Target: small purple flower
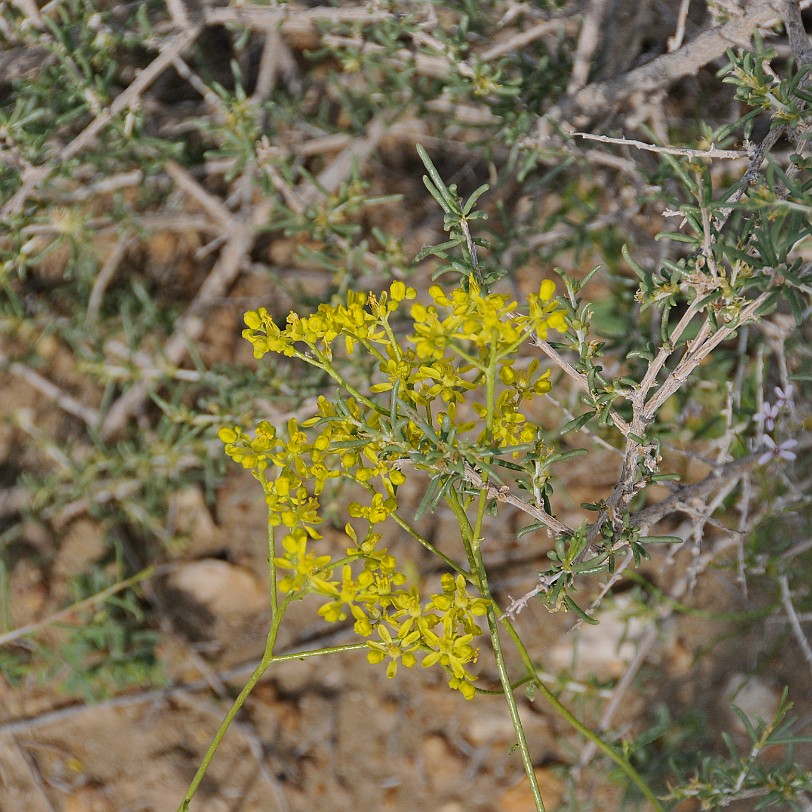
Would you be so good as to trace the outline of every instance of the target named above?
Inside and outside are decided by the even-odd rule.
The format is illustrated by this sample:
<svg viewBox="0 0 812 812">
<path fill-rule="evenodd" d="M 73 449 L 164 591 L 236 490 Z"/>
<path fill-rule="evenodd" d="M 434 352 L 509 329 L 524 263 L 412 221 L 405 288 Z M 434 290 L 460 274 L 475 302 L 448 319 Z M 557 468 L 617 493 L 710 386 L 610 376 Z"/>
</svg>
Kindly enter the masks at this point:
<svg viewBox="0 0 812 812">
<path fill-rule="evenodd" d="M 760 410 L 754 414 L 753 419 L 755 422 L 761 424 L 764 430 L 771 431 L 775 428 L 775 420 L 779 412 L 779 405 L 772 406 L 769 402 L 764 402 Z"/>
<path fill-rule="evenodd" d="M 766 435 L 763 437 L 764 445 L 769 449 L 758 458 L 758 464 L 763 465 L 773 459 L 779 458 L 787 461 L 791 461 L 795 460 L 797 456 L 791 449 L 798 445 L 798 441 L 794 439 L 789 439 L 777 444 L 770 436 Z"/>
<path fill-rule="evenodd" d="M 780 387 L 775 386 L 774 391 L 776 398 L 776 404 L 777 408 L 791 408 L 794 388 L 793 384 L 789 383 L 785 390 Z"/>
</svg>

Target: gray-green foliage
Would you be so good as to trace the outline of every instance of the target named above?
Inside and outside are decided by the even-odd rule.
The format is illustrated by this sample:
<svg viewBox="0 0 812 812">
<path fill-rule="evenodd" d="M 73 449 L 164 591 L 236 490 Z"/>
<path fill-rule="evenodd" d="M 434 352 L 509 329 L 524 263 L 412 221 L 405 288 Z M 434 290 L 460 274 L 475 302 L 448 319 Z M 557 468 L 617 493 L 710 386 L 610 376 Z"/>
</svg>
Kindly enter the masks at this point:
<svg viewBox="0 0 812 812">
<path fill-rule="evenodd" d="M 0 86 L 0 195 L 5 233 L 0 238 L 0 351 L 6 374 L 35 387 L 56 376 L 59 419 L 15 407 L 4 412 L 7 480 L 16 500 L 1 518 L 0 553 L 4 576 L 29 549 L 25 520 L 53 528 L 85 512 L 108 528 L 107 539 L 155 539 L 119 561 L 116 578 L 175 554 L 180 542 L 164 522 L 172 494 L 192 483 L 211 496 L 223 468 L 214 434 L 220 425 L 255 422 L 272 398 L 281 413 L 330 388 L 323 374 L 255 366 L 237 351 L 210 352 L 192 320 L 225 313 L 221 328 L 237 333 L 240 312 L 257 306 L 260 286 L 280 299 L 279 313 L 345 300 L 348 290 L 383 290 L 392 278 L 417 278 L 409 232 L 431 222 L 438 243 L 418 252 L 444 269 L 508 291 L 557 263 L 569 331 L 539 346 L 562 376 L 545 439 L 555 452 L 540 465 L 508 473 L 519 495 L 553 515 L 566 498 L 565 475 L 581 446 L 619 449 L 617 485 L 587 506 L 580 525 L 559 536 L 539 576 L 538 594 L 550 607 L 601 620 L 589 579 L 606 581 L 673 539 L 674 516 L 693 517 L 694 527 L 679 538 L 697 546 L 695 580 L 713 565 L 758 588 L 769 606 L 787 612 L 778 581 L 786 577 L 798 614 L 812 608 L 809 589 L 807 462 L 810 262 L 809 66 L 781 58 L 759 38 L 751 51 L 734 52 L 696 114 L 681 115 L 676 102 L 634 134 L 642 141 L 686 144 L 693 153 L 645 152 L 582 140 L 557 118 L 544 130 L 539 117 L 562 108 L 577 51 L 577 4 L 510 3 L 382 4 L 350 18 L 329 7 L 302 25 L 278 12 L 278 47 L 286 49 L 273 83 L 256 85 L 267 29 L 229 8 L 194 13 L 182 32 L 161 3 L 119 5 L 67 0 L 36 19 L 19 6 L 3 6 L 0 31 L 11 68 Z M 150 617 L 130 591 L 122 603 L 67 636 L 60 656 L 70 665 L 69 691 L 95 696 L 142 680 L 157 679 Z M 712 755 L 669 772 L 660 761 L 649 777 L 660 792 L 670 780 L 669 803 L 691 796 L 714 808 L 738 794 L 762 803 L 804 803 L 809 775 L 789 761 L 766 768 L 731 747 L 728 758 Z M 249 233 L 230 279 L 260 278 L 240 300 L 229 302 L 229 288 L 201 298 L 201 282 L 219 271 L 240 227 Z M 716 523 L 740 535 L 736 555 L 700 563 L 703 529 Z M 115 107 L 153 60 L 185 35 L 175 66 Z M 48 661 L 48 654 L 3 649 L 0 669 L 14 681 Z M 588 132 L 622 135 L 622 100 L 616 109 L 586 111 Z M 781 708 L 775 722 L 747 729 L 755 747 L 789 743 Z M 430 185 L 442 213 L 421 183 L 416 141 L 424 142 L 443 179 Z M 706 463 L 717 483 L 676 482 L 685 456 Z M 108 585 L 112 541 L 76 599 Z M 551 32 L 511 49 L 509 39 L 546 22 Z M 443 191 L 476 196 L 486 181 L 491 188 L 466 211 Z M 442 216 L 469 216 L 472 235 L 446 221 L 448 240 L 442 242 Z M 54 373 L 55 346 L 70 359 L 71 374 Z M 362 383 L 375 368 L 349 365 L 347 378 Z M 166 260 L 153 247 L 159 237 L 176 246 Z M 132 404 L 117 424 L 109 416 L 132 394 Z M 649 497 L 652 486 L 665 484 L 671 496 Z M 667 750 L 672 729 L 654 724 Z M 717 150 L 739 151 L 737 160 L 716 157 Z"/>
</svg>

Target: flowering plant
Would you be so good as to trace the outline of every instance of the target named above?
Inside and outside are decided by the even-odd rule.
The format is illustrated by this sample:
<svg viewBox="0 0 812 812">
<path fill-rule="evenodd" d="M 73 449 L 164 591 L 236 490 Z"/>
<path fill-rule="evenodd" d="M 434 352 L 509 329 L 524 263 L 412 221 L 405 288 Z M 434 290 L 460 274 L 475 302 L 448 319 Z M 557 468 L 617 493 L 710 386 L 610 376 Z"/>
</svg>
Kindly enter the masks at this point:
<svg viewBox="0 0 812 812">
<path fill-rule="evenodd" d="M 521 304 L 492 287 L 504 273 L 478 258 L 485 241 L 472 235 L 470 224 L 485 217 L 475 206 L 488 187 L 482 185 L 465 201 L 442 178 L 424 149 L 417 147 L 427 173 L 424 184 L 443 212 L 447 241 L 421 250 L 418 259 L 431 255 L 441 260 L 435 277 L 450 276 L 452 283 L 431 285 L 425 298 L 399 278 L 378 294 L 349 290 L 343 302 L 322 303 L 312 315 L 290 313 L 282 326 L 264 306 L 246 313 L 244 335 L 258 361 L 272 352 L 314 367 L 335 382 L 335 397 L 320 396 L 313 413 L 278 427 L 263 419 L 251 432 L 232 424 L 218 431 L 228 456 L 252 474 L 262 488 L 268 508 L 271 626 L 262 660 L 222 723 L 180 809 L 187 808 L 230 721 L 269 665 L 290 657 L 274 652 L 281 621 L 291 603 L 312 594 L 322 601 L 317 613 L 329 623 L 351 620 L 359 642 L 291 655 L 298 658 L 361 649 L 393 679 L 401 666 L 440 667 L 450 687 L 467 700 L 486 690 L 477 686 L 476 662 L 487 633 L 536 809 L 545 809 L 515 697 L 519 684 L 542 695 L 555 711 L 616 765 L 656 811 L 665 807 L 632 764 L 629 747 L 615 748 L 573 714 L 543 681 L 512 621 L 532 597 L 539 596 L 551 611 L 571 611 L 579 622 L 596 623 L 592 613 L 626 569 L 650 556 L 649 545 L 685 541 L 681 536 L 650 536 L 649 529 L 670 513 L 694 510 L 692 501 L 761 464 L 795 460 L 796 439 L 772 436 L 783 413 L 792 413 L 792 385 L 782 376 L 775 406 L 761 401 L 751 420 L 757 435 L 734 445 L 734 398 L 728 394 L 727 431 L 717 467 L 705 480 L 674 488 L 661 502 L 634 509 L 636 498 L 652 485 L 670 484 L 679 475 L 663 471 L 663 439 L 670 423 L 661 413 L 673 395 L 689 398 L 707 356 L 773 309 L 783 294 L 795 311 L 807 274 L 787 255 L 807 228 L 776 200 L 775 222 L 783 219 L 787 231 L 733 217 L 731 199 L 708 200 L 713 183 L 702 153 L 691 151 L 690 173 L 665 150 L 664 157 L 693 200 L 678 209 L 690 234 L 663 234 L 675 242 L 692 242 L 696 251 L 652 272 L 642 267 L 624 247 L 622 254 L 640 281 L 634 299 L 639 313 L 656 311 L 661 341 L 635 344 L 618 374 L 609 374 L 601 361 L 605 344 L 589 337 L 595 309 L 581 295 L 592 274 L 579 281 L 560 271 L 565 290 L 557 297 L 555 283 L 547 279 Z M 558 434 L 586 431 L 622 457 L 619 476 L 607 497 L 584 507 L 595 512 L 595 520 L 570 527 L 552 512 L 550 466 L 584 450 L 559 451 L 527 405 L 552 391 L 551 372 L 526 356 L 532 345 L 577 385 L 586 411 L 568 418 Z M 484 518 L 507 502 L 534 520 L 522 532 L 544 529 L 554 538 L 547 565 L 531 591 L 502 610 L 493 597 L 483 554 Z M 440 590 L 425 596 L 407 577 L 407 568 L 384 544 L 386 522 L 393 522 L 443 563 Z M 340 548 L 322 537 L 321 499 L 327 488 L 348 481 L 361 496 L 348 503 Z M 442 504 L 452 511 L 459 533 L 457 550 L 450 555 L 423 536 L 411 522 Z M 583 576 L 608 574 L 591 606 L 583 607 L 573 594 Z M 421 478 L 422 497 L 413 517 L 399 503 L 400 488 L 411 478 Z M 526 674 L 517 680 L 509 674 L 500 636 L 506 632 L 517 650 Z M 748 70 L 745 59 L 730 74 L 739 83 Z M 739 208 L 768 205 L 755 197 Z M 595 432 L 612 431 L 614 445 Z M 700 534 L 704 519 L 689 532 Z"/>
<path fill-rule="evenodd" d="M 544 342 L 550 331 L 567 332 L 567 309 L 555 296 L 555 283 L 546 279 L 521 307 L 507 295 L 491 291 L 467 224 L 478 217 L 473 205 L 488 187 L 481 187 L 463 204 L 441 178 L 423 148 L 418 149 L 429 174 L 423 181 L 444 210 L 451 240 L 429 251 L 446 259 L 450 248 L 462 246 L 463 259 L 444 268 L 456 274 L 457 285 L 449 289 L 436 284 L 429 288 L 430 303 L 418 302 L 416 289 L 397 279 L 381 294 L 348 292 L 345 304 L 321 304 L 310 317 L 291 312 L 283 328 L 264 307 L 246 313 L 243 335 L 260 361 L 270 352 L 294 358 L 324 371 L 338 386 L 336 399 L 319 396 L 315 414 L 300 422 L 292 417 L 283 428 L 262 420 L 251 433 L 236 425 L 218 431 L 227 455 L 260 482 L 268 508 L 272 621 L 265 656 L 225 721 L 226 727 L 259 677 L 276 659 L 274 648 L 280 621 L 290 603 L 312 593 L 323 601 L 317 613 L 327 622 L 354 621 L 353 630 L 364 642 L 312 653 L 365 649 L 370 664 L 386 664 L 387 677 L 395 677 L 399 667 L 438 666 L 446 672 L 449 686 L 470 701 L 477 693 L 475 670 L 484 617 L 525 766 L 538 808 L 544 808 L 500 643 L 498 608 L 490 591 L 481 548 L 485 515 L 508 497 L 510 482 L 533 495 L 523 504 L 540 525 L 561 536 L 552 555 L 561 568 L 552 601 L 589 619 L 567 592 L 576 574 L 602 571 L 610 564 L 608 551 L 579 564 L 586 551 L 583 534 L 575 534 L 548 512 L 548 464 L 563 457 L 545 443 L 543 429 L 525 414 L 523 404 L 550 391 L 550 370 L 541 370 L 537 358 L 525 364 L 522 352 L 533 342 Z M 447 556 L 419 533 L 399 508 L 398 491 L 410 472 L 425 472 L 429 480 L 415 518 L 445 503 L 453 512 L 459 529 L 460 560 Z M 382 524 L 393 520 L 448 568 L 440 580 L 442 590 L 423 598 L 383 542 Z M 332 551 L 321 535 L 320 496 L 333 480 L 349 480 L 366 496 L 347 505 L 346 547 Z M 543 684 L 541 689 L 569 720 L 608 752 L 649 797 L 653 796 L 629 763 L 573 717 Z M 344 373 L 345 361 L 360 354 L 374 360 L 374 377 L 363 390 Z M 181 808 L 187 806 L 224 731 L 222 726 Z M 501 617 L 535 680 L 535 667 L 507 617 Z"/>
</svg>

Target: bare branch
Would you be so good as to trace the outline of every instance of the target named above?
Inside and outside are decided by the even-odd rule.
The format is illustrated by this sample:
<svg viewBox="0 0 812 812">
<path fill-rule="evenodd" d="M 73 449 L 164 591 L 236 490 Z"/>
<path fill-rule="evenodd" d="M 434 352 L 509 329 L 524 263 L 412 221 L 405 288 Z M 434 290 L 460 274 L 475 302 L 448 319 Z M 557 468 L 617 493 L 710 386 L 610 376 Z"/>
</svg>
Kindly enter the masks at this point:
<svg viewBox="0 0 812 812">
<path fill-rule="evenodd" d="M 543 510 L 510 493 L 508 487 L 497 488 L 485 482 L 482 478 L 471 466 L 465 463 L 465 479 L 479 489 L 486 489 L 488 498 L 512 505 L 531 516 L 557 534 L 573 535 L 572 529 Z"/>
<path fill-rule="evenodd" d="M 8 367 L 8 372 L 18 378 L 24 381 L 36 391 L 45 397 L 55 402 L 63 411 L 76 417 L 89 426 L 97 426 L 99 419 L 99 412 L 95 409 L 82 404 L 51 381 L 29 367 L 19 362 L 11 362 Z M 9 362 L 8 358 L 0 354 L 0 366 Z"/>
<path fill-rule="evenodd" d="M 812 63 L 812 47 L 804 27 L 798 0 L 784 0 L 784 20 L 790 43 L 798 68 L 802 68 Z"/>
<path fill-rule="evenodd" d="M 713 148 L 706 150 L 658 146 L 631 139 L 611 137 L 583 132 L 576 132 L 572 134 L 588 140 L 597 141 L 625 146 L 630 146 L 638 149 L 665 154 L 696 158 L 710 158 L 737 159 L 748 157 L 748 153 L 741 150 L 726 150 Z"/>
<path fill-rule="evenodd" d="M 791 594 L 789 588 L 787 575 L 781 574 L 778 579 L 781 591 L 782 604 L 786 613 L 795 637 L 800 647 L 805 660 L 812 670 L 812 649 L 802 629 L 800 620 L 793 604 Z"/>
<path fill-rule="evenodd" d="M 747 5 L 742 15 L 701 34 L 678 50 L 661 56 L 618 77 L 588 85 L 548 113 L 549 118 L 560 123 L 568 122 L 581 130 L 594 118 L 608 109 L 617 109 L 618 104 L 635 93 L 648 94 L 666 87 L 682 77 L 693 75 L 701 68 L 724 54 L 731 46 L 748 44 L 753 33 L 758 28 L 776 26 L 781 20 L 782 3 L 778 0 L 756 0 Z M 535 137 L 545 142 L 549 124 L 541 117 Z"/>
</svg>

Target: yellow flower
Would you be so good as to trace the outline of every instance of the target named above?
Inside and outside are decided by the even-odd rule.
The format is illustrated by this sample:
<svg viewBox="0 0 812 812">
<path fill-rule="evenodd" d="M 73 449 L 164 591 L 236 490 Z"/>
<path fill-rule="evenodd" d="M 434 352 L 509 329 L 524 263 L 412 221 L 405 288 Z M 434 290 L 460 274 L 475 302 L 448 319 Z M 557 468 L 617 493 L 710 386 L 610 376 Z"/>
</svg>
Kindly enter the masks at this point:
<svg viewBox="0 0 812 812">
<path fill-rule="evenodd" d="M 387 667 L 387 677 L 392 678 L 396 675 L 399 660 L 406 667 L 412 667 L 416 661 L 414 651 L 418 648 L 420 634 L 416 631 L 409 634 L 404 637 L 393 637 L 388 628 L 383 624 L 379 624 L 376 628 L 381 639 L 380 643 L 371 641 L 366 644 L 371 648 L 367 655 L 369 663 L 376 664 L 387 658 L 391 659 Z"/>
</svg>

